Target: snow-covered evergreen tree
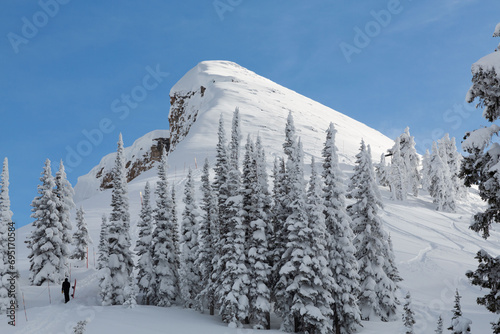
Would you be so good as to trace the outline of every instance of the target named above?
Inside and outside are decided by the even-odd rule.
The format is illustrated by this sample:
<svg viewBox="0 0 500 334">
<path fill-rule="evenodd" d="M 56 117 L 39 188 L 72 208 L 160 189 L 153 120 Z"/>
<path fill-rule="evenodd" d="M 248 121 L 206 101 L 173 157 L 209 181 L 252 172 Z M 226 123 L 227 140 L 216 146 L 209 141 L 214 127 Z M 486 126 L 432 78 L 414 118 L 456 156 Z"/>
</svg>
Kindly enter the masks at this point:
<svg viewBox="0 0 500 334">
<path fill-rule="evenodd" d="M 430 172 L 431 160 L 431 156 L 429 150 L 427 149 L 422 161 L 422 188 L 425 190 L 429 190 L 431 183 Z"/>
<path fill-rule="evenodd" d="M 12 300 L 17 304 L 17 295 L 13 298 L 9 297 L 9 292 L 11 285 L 9 281 L 12 277 L 17 280 L 19 277 L 19 273 L 17 269 L 13 269 L 13 264 L 15 260 L 13 256 L 15 249 L 9 246 L 9 234 L 15 233 L 14 223 L 12 221 L 12 212 L 10 209 L 9 182 L 8 159 L 5 157 L 3 164 L 2 173 L 0 179 L 0 314 L 5 314 Z"/>
<path fill-rule="evenodd" d="M 471 283 L 478 286 L 482 289 L 488 289 L 489 293 L 484 296 L 476 298 L 479 305 L 483 305 L 491 312 L 496 313 L 500 313 L 500 298 L 498 297 L 500 294 L 500 287 L 498 283 L 498 278 L 500 274 L 500 257 L 493 257 L 484 250 L 479 250 L 475 258 L 478 260 L 479 264 L 478 268 L 474 271 L 470 271 L 466 272 L 466 276 L 470 279 Z"/>
<path fill-rule="evenodd" d="M 218 271 L 218 276 L 217 280 L 218 284 L 216 291 L 220 308 L 220 313 L 224 322 L 227 322 L 231 327 L 238 326 L 248 321 L 249 315 L 249 308 L 248 291 L 250 283 L 248 273 L 246 251 L 246 239 L 247 227 L 244 223 L 244 215 L 242 198 L 240 191 L 241 178 L 239 168 L 239 162 L 236 160 L 239 156 L 239 147 L 235 142 L 239 132 L 238 123 L 233 122 L 232 134 L 233 142 L 230 146 L 230 155 L 228 167 L 227 183 L 226 187 L 228 196 L 224 207 L 218 209 L 226 211 L 222 215 L 224 218 L 224 225 L 221 225 L 221 255 L 217 265 Z M 234 116 L 237 117 L 237 109 Z"/>
<path fill-rule="evenodd" d="M 156 305 L 165 307 L 170 306 L 175 302 L 179 300 L 180 295 L 179 282 L 179 269 L 180 265 L 177 241 L 177 226 L 174 226 L 174 220 L 172 212 L 172 199 L 167 180 L 167 155 L 164 150 L 158 168 L 158 179 L 156 189 L 156 203 L 157 205 L 154 216 L 156 223 L 152 237 L 153 239 L 152 261 L 154 272 L 151 288 L 154 294 L 151 298 L 151 302 Z"/>
<path fill-rule="evenodd" d="M 274 288 L 279 278 L 279 271 L 281 263 L 281 258 L 286 246 L 284 226 L 283 222 L 286 220 L 286 196 L 284 179 L 285 181 L 285 163 L 283 159 L 275 157 L 273 171 L 273 187 L 272 196 L 271 225 L 272 233 L 269 240 L 271 273 L 270 280 L 270 285 L 272 289 L 272 299 L 274 299 Z"/>
<path fill-rule="evenodd" d="M 288 205 L 288 209 L 291 213 L 286 219 L 284 225 L 286 248 L 282 258 L 278 281 L 275 289 L 276 303 L 275 307 L 276 311 L 283 319 L 282 328 L 286 331 L 294 332 L 325 333 L 331 330 L 330 318 L 332 313 L 330 306 L 332 302 L 330 293 L 331 275 L 328 275 L 328 261 L 325 248 L 326 242 L 326 234 L 317 226 L 318 222 L 310 223 L 309 218 L 306 197 L 303 167 L 303 154 L 301 144 L 295 140 L 293 118 L 290 113 L 288 118 L 284 148 L 287 155 L 286 172 L 285 176 L 289 191 L 288 195 L 291 201 Z"/>
<path fill-rule="evenodd" d="M 100 231 L 100 235 L 98 249 L 98 255 L 97 268 L 98 270 L 102 269 L 107 265 L 108 253 L 107 253 L 109 248 L 107 234 L 108 236 L 108 224 L 107 217 L 104 213 L 102 216 Z"/>
<path fill-rule="evenodd" d="M 460 177 L 464 179 L 464 184 L 468 187 L 474 185 L 478 186 L 480 197 L 489 204 L 485 210 L 474 215 L 473 222 L 470 227 L 474 232 L 481 232 L 484 238 L 488 238 L 490 234 L 490 228 L 493 223 L 498 223 L 500 214 L 500 201 L 498 195 L 500 184 L 496 167 L 500 161 L 500 156 L 498 152 L 500 144 L 492 139 L 500 132 L 500 127 L 496 123 L 486 127 L 467 132 L 461 148 L 468 154 L 463 160 L 460 173 Z M 477 63 L 472 66 L 473 83 L 467 94 L 466 101 L 472 103 L 477 97 L 478 101 L 477 107 L 484 107 L 482 114 L 491 124 L 500 118 L 500 82 L 497 71 L 497 66 L 486 66 Z M 483 303 L 490 312 L 500 313 L 500 303 L 497 299 L 497 288 L 500 284 L 500 257 L 493 257 L 484 250 L 480 250 L 475 257 L 479 260 L 479 265 L 476 271 L 467 273 L 468 278 L 472 279 L 472 284 L 481 286 L 485 285 L 490 287 L 490 293 L 478 299 L 479 304 Z M 493 326 L 494 333 L 500 333 L 500 319 Z M 499 37 L 500 24 L 497 24 L 493 37 Z M 489 277 L 485 281 L 484 277 Z"/>
<path fill-rule="evenodd" d="M 395 144 L 391 151 L 392 155 L 391 165 L 389 171 L 389 184 L 391 191 L 391 195 L 392 199 L 402 201 L 406 200 L 407 196 L 407 177 L 406 170 L 404 167 L 404 160 L 401 155 L 400 146 L 400 142 L 399 138 L 395 140 Z"/>
<path fill-rule="evenodd" d="M 61 225 L 61 231 L 60 231 L 63 243 L 62 249 L 63 255 L 65 259 L 70 255 L 69 250 L 69 246 L 74 242 L 71 235 L 72 225 L 70 219 L 71 211 L 75 206 L 73 201 L 74 191 L 70 183 L 67 179 L 64 165 L 61 159 L 58 172 L 56 173 L 55 180 L 55 187 L 54 191 L 58 199 L 57 207 L 59 214 L 59 218 Z M 60 274 L 67 277 L 69 273 L 69 266 L 67 262 L 65 262 L 62 267 L 64 271 Z"/>
<path fill-rule="evenodd" d="M 271 310 L 270 293 L 270 283 L 269 246 L 268 240 L 269 234 L 269 197 L 267 191 L 267 174 L 265 170 L 264 152 L 259 139 L 254 148 L 248 136 L 243 164 L 242 188 L 243 208 L 245 212 L 244 223 L 247 229 L 247 255 L 249 279 L 250 284 L 248 297 L 250 304 L 250 311 L 251 321 L 255 329 L 270 329 L 270 314 Z"/>
<path fill-rule="evenodd" d="M 438 318 L 437 325 L 435 332 L 435 334 L 443 334 L 443 320 L 441 314 Z"/>
<path fill-rule="evenodd" d="M 414 317 L 415 313 L 412 308 L 411 301 L 411 297 L 410 292 L 407 292 L 406 296 L 405 297 L 405 302 L 403 308 L 402 320 L 405 328 L 405 334 L 414 334 L 413 328 L 416 322 Z"/>
<path fill-rule="evenodd" d="M 322 176 L 324 185 L 323 190 L 324 202 L 323 200 L 325 222 L 329 237 L 328 244 L 330 266 L 335 284 L 331 288 L 331 294 L 334 302 L 333 306 L 333 324 L 335 332 L 344 334 L 353 333 L 361 324 L 360 312 L 357 301 L 360 291 L 359 283 L 358 266 L 355 256 L 356 250 L 353 244 L 354 235 L 351 226 L 351 220 L 346 210 L 344 182 L 342 173 L 339 166 L 335 137 L 336 131 L 332 123 L 330 123 L 327 133 L 325 144 L 322 153 L 324 159 Z"/>
<path fill-rule="evenodd" d="M 387 166 L 386 160 L 385 158 L 386 156 L 383 152 L 381 155 L 380 162 L 375 166 L 376 174 L 377 181 L 379 185 L 384 186 L 389 186 L 390 182 L 389 181 L 389 174 L 390 166 Z"/>
<path fill-rule="evenodd" d="M 360 151 L 356 156 L 357 157 L 355 170 L 352 178 L 359 185 L 351 191 L 352 196 L 356 201 L 349 209 L 353 223 L 353 229 L 356 236 L 354 242 L 359 269 L 361 293 L 359 299 L 359 303 L 362 314 L 362 318 L 368 320 L 374 314 L 380 317 L 382 321 L 395 320 L 396 310 L 398 302 L 396 295 L 397 285 L 389 276 L 386 257 L 391 251 L 388 247 L 388 237 L 383 228 L 378 212 L 382 206 L 381 197 L 376 184 L 371 160 L 370 147 L 366 148 L 362 140 Z"/>
<path fill-rule="evenodd" d="M 100 283 L 102 303 L 104 306 L 111 305 L 123 305 L 134 296 L 133 289 L 133 271 L 134 265 L 132 257 L 130 236 L 129 232 L 130 226 L 130 220 L 128 198 L 128 190 L 125 173 L 125 166 L 122 135 L 120 134 L 117 148 L 117 152 L 112 173 L 113 177 L 113 184 L 111 204 L 112 209 L 107 227 L 107 242 L 108 248 L 107 257 L 107 261 L 101 271 L 101 281 Z"/>
<path fill-rule="evenodd" d="M 208 159 L 205 159 L 201 181 L 200 189 L 202 194 L 201 209 L 203 213 L 199 225 L 198 238 L 199 244 L 197 249 L 198 253 L 195 266 L 199 268 L 200 274 L 200 284 L 203 288 L 196 298 L 198 302 L 198 307 L 202 309 L 208 307 L 211 315 L 214 315 L 215 309 L 215 283 L 213 279 L 213 266 L 212 262 L 216 255 L 216 251 L 215 246 L 218 241 L 217 212 L 216 205 L 216 201 L 210 181 L 209 176 L 210 165 Z"/>
<path fill-rule="evenodd" d="M 230 164 L 226 142 L 226 138 L 223 115 L 219 117 L 218 136 L 218 140 L 216 148 L 216 160 L 214 168 L 215 174 L 215 178 L 213 184 L 213 188 L 216 201 L 217 215 L 217 219 L 215 223 L 217 227 L 217 236 L 215 247 L 215 252 L 212 261 L 213 270 L 212 273 L 213 288 L 215 292 L 216 306 L 220 306 L 218 296 L 218 291 L 215 291 L 221 288 L 222 273 L 225 269 L 225 264 L 221 260 L 223 246 L 228 243 L 225 239 L 230 230 L 229 225 L 229 221 L 232 217 L 228 214 L 227 201 L 230 196 L 228 186 L 228 177 L 230 168 Z"/>
<path fill-rule="evenodd" d="M 181 279 L 181 294 L 185 307 L 192 308 L 196 306 L 196 297 L 200 292 L 202 288 L 200 280 L 200 268 L 196 266 L 196 260 L 199 253 L 198 248 L 198 215 L 199 217 L 198 207 L 195 198 L 194 181 L 191 168 L 189 168 L 188 173 L 187 180 L 185 185 L 183 202 L 186 205 L 182 214 L 181 229 Z"/>
<path fill-rule="evenodd" d="M 456 291 L 454 309 L 452 310 L 453 314 L 451 321 L 451 325 L 447 328 L 454 334 L 465 334 L 470 333 L 470 326 L 472 321 L 464 317 L 463 317 L 461 309 L 460 301 L 461 297 L 457 289 Z"/>
<path fill-rule="evenodd" d="M 409 130 L 407 126 L 403 134 L 396 138 L 393 148 L 389 150 L 393 157 L 391 165 L 397 164 L 397 168 L 401 171 L 402 180 L 403 184 L 401 189 L 417 197 L 421 181 L 421 177 L 419 169 L 419 157 L 416 151 L 414 137 L 410 135 Z M 394 153 L 399 150 L 399 156 Z M 406 197 L 406 192 L 403 196 Z"/>
<path fill-rule="evenodd" d="M 455 142 L 455 138 L 449 138 L 449 134 L 447 132 L 444 137 L 438 141 L 440 155 L 448 170 L 451 186 L 452 184 L 452 192 L 455 198 L 464 198 L 467 193 L 463 181 L 459 176 L 460 170 L 460 166 L 462 162 L 463 158 L 461 154 L 457 150 Z"/>
<path fill-rule="evenodd" d="M 63 279 L 64 267 L 66 260 L 63 253 L 61 230 L 63 229 L 60 222 L 57 208 L 58 202 L 58 198 L 54 192 L 55 182 L 51 172 L 51 161 L 47 159 L 40 179 L 41 183 L 38 187 L 38 195 L 32 202 L 32 213 L 31 217 L 35 219 L 33 224 L 34 228 L 31 235 L 30 273 L 29 280 L 32 285 L 41 285 L 47 281 L 58 284 Z"/>
<path fill-rule="evenodd" d="M 391 236 L 389 235 L 388 234 L 387 243 L 387 247 L 385 247 L 386 254 L 384 254 L 385 263 L 384 265 L 384 269 L 391 281 L 392 280 L 398 287 L 398 283 L 403 280 L 399 273 L 399 271 L 396 265 L 395 257 L 393 249 L 393 245 Z"/>
<path fill-rule="evenodd" d="M 88 231 L 87 224 L 84 217 L 85 213 L 82 206 L 76 210 L 76 223 L 77 231 L 73 235 L 73 244 L 75 248 L 71 256 L 72 259 L 84 260 L 88 255 L 88 249 L 89 245 L 92 241 L 89 235 Z"/>
<path fill-rule="evenodd" d="M 137 274 L 136 278 L 138 291 L 143 296 L 142 303 L 149 306 L 151 297 L 155 293 L 151 288 L 153 276 L 152 255 L 152 236 L 154 223 L 153 210 L 151 204 L 151 192 L 149 182 L 146 181 L 140 214 L 140 219 L 137 225 L 139 232 L 135 247 L 135 251 L 138 258 L 137 265 L 136 263 Z"/>
<path fill-rule="evenodd" d="M 455 195 L 453 184 L 452 184 L 447 164 L 443 161 L 439 152 L 436 142 L 433 142 L 430 164 L 429 173 L 430 183 L 429 192 L 438 211 L 447 211 L 454 212 L 456 208 Z"/>
</svg>

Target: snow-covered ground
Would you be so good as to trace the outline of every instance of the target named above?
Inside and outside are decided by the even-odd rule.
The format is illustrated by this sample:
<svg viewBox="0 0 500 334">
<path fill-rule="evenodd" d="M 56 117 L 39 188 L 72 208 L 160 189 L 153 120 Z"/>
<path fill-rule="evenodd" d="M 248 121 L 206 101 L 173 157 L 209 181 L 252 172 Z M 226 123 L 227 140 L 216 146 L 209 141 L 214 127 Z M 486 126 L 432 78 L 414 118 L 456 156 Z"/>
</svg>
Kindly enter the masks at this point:
<svg viewBox="0 0 500 334">
<path fill-rule="evenodd" d="M 195 96 L 188 103 L 189 107 L 198 109 L 197 119 L 190 127 L 189 133 L 169 155 L 169 183 L 176 185 L 178 213 L 183 212 L 182 197 L 188 166 L 192 167 L 198 192 L 202 165 L 205 157 L 214 162 L 217 127 L 219 116 L 223 112 L 228 135 L 233 107 L 240 107 L 242 137 L 260 134 L 267 156 L 269 171 L 275 156 L 282 154 L 286 117 L 291 110 L 306 153 L 306 164 L 313 155 L 317 162 L 321 162 L 321 151 L 329 122 L 333 122 L 338 130 L 337 143 L 342 168 L 349 177 L 362 137 L 372 148 L 374 162 L 378 160 L 380 154 L 392 146 L 392 140 L 363 124 L 229 62 L 203 62 L 190 71 L 172 91 L 192 91 L 202 86 L 207 87 L 204 96 Z M 476 304 L 476 298 L 485 293 L 468 283 L 464 272 L 477 268 L 477 261 L 473 258 L 480 248 L 498 256 L 499 233 L 493 231 L 489 239 L 485 240 L 468 228 L 472 214 L 485 206 L 472 189 L 468 199 L 458 204 L 457 213 L 437 212 L 429 196 L 424 190 L 417 198 L 410 196 L 406 202 L 392 201 L 387 188 L 381 188 L 385 206 L 382 214 L 385 230 L 391 234 L 397 263 L 402 277 L 400 300 L 410 290 L 416 316 L 416 334 L 433 333 L 439 315 L 443 316 L 445 327 L 449 326 L 456 288 L 463 297 L 461 303 L 464 316 L 473 320 L 471 328 L 474 333 L 490 333 L 490 321 L 497 320 L 495 316 Z M 230 334 L 257 333 L 256 329 L 229 329 L 218 317 L 179 308 L 163 308 L 140 306 L 130 309 L 119 306 L 101 307 L 98 297 L 98 282 L 94 265 L 94 255 L 97 245 L 89 249 L 89 269 L 82 263 L 72 262 L 72 280 L 77 279 L 76 298 L 65 305 L 59 286 L 31 287 L 28 282 L 28 251 L 24 243 L 31 230 L 30 225 L 19 229 L 17 237 L 17 266 L 21 273 L 20 288 L 25 298 L 27 321 L 22 307 L 17 314 L 17 325 L 15 329 L 7 324 L 8 320 L 5 316 L 0 317 L 0 333 L 70 333 L 78 321 L 89 319 L 87 333 L 176 333 Z M 80 184 L 85 191 L 80 198 L 87 198 L 75 204 L 84 208 L 91 237 L 97 244 L 102 214 L 110 212 L 110 190 L 100 192 L 86 184 Z M 136 240 L 140 206 L 140 194 L 148 180 L 153 186 L 156 181 L 156 169 L 151 169 L 129 183 L 132 243 Z M 403 329 L 401 321 L 387 323 L 372 321 L 364 322 L 360 334 L 384 333 L 401 333 Z M 270 333 L 278 333 L 280 320 L 275 318 Z"/>
</svg>

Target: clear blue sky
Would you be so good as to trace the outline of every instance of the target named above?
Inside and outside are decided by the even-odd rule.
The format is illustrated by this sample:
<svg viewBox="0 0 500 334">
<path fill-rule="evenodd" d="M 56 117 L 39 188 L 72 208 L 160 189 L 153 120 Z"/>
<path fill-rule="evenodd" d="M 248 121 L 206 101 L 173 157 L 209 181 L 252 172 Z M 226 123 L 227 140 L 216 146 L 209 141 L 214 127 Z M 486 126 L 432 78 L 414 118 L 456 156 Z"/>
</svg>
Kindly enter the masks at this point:
<svg viewBox="0 0 500 334">
<path fill-rule="evenodd" d="M 487 0 L 287 1 L 218 0 L 214 1 L 145 1 L 18 0 L 0 2 L 0 99 L 0 157 L 8 156 L 10 162 L 12 211 L 19 227 L 31 222 L 30 204 L 37 191 L 44 160 L 49 157 L 56 168 L 60 159 L 65 160 L 70 181 L 74 186 L 78 176 L 87 173 L 106 154 L 115 150 L 119 131 L 123 133 L 126 146 L 153 129 L 168 128 L 169 90 L 182 75 L 201 61 L 217 59 L 231 60 L 259 74 L 348 115 L 392 137 L 397 136 L 408 125 L 421 153 L 446 132 L 460 139 L 466 131 L 485 123 L 478 112 L 465 105 L 464 98 L 470 83 L 470 67 L 473 62 L 493 50 L 500 40 L 491 38 L 495 26 L 500 20 L 500 1 Z M 102 121 L 108 131 L 91 146 L 77 146 L 86 140 L 83 131 L 98 129 Z M 162 74 L 154 81 L 143 82 L 144 76 L 158 68 Z M 132 92 L 140 102 L 125 101 L 122 96 Z M 79 159 L 67 155 L 80 149 Z"/>
</svg>

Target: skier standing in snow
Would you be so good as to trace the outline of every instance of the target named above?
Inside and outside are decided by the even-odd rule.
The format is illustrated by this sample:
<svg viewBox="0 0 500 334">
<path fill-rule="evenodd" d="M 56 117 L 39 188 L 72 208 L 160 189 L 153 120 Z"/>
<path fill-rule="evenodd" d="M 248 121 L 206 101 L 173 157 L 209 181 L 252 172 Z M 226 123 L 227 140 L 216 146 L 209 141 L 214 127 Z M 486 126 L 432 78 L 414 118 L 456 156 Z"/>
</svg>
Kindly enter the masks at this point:
<svg viewBox="0 0 500 334">
<path fill-rule="evenodd" d="M 65 303 L 67 303 L 70 299 L 69 295 L 70 287 L 70 281 L 69 283 L 68 278 L 66 278 L 64 282 L 62 284 L 62 291 L 64 294 L 65 299 Z"/>
</svg>

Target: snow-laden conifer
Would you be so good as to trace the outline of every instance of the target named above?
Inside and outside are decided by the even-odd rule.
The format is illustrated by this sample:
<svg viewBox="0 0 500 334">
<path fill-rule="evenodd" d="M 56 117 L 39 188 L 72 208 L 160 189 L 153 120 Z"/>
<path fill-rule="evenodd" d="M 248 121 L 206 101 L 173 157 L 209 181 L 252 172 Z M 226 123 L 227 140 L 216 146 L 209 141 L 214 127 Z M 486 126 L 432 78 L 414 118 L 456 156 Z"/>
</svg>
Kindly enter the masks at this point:
<svg viewBox="0 0 500 334">
<path fill-rule="evenodd" d="M 14 263 L 15 259 L 13 255 L 15 250 L 10 246 L 13 242 L 9 243 L 9 234 L 15 233 L 14 224 L 12 221 L 12 211 L 10 210 L 9 181 L 8 161 L 5 157 L 3 164 L 2 173 L 0 179 L 0 313 L 5 314 L 12 300 L 17 304 L 17 295 L 13 298 L 9 297 L 9 291 L 11 288 L 11 282 L 8 280 L 15 277 L 16 281 L 19 277 L 19 273 L 15 267 Z"/>
<path fill-rule="evenodd" d="M 108 242 L 108 222 L 107 217 L 104 213 L 102 216 L 100 230 L 100 234 L 98 248 L 98 253 L 97 268 L 98 270 L 102 269 L 107 265 L 108 251 L 109 247 Z"/>
<path fill-rule="evenodd" d="M 326 333 L 332 328 L 329 319 L 331 315 L 331 297 L 329 293 L 328 265 L 327 260 L 322 254 L 326 242 L 324 233 L 319 232 L 320 229 L 309 221 L 308 208 L 306 201 L 306 196 L 303 166 L 303 156 L 301 144 L 295 140 L 293 117 L 289 115 L 286 128 L 286 139 L 284 149 L 287 156 L 285 181 L 289 190 L 288 197 L 291 201 L 286 205 L 290 213 L 284 223 L 284 228 L 285 251 L 280 262 L 279 279 L 275 287 L 276 313 L 283 318 L 282 328 L 286 331 L 295 332 Z"/>
<path fill-rule="evenodd" d="M 281 258 L 285 250 L 286 244 L 284 226 L 283 222 L 285 221 L 287 216 L 286 207 L 285 208 L 287 202 L 284 182 L 285 178 L 285 163 L 283 159 L 276 157 L 274 161 L 273 172 L 272 178 L 273 178 L 272 204 L 271 215 L 271 225 L 272 233 L 269 242 L 271 260 L 270 261 L 271 268 L 270 285 L 272 289 L 272 297 L 274 300 L 274 288 L 279 278 L 279 271 L 281 263 Z"/>
<path fill-rule="evenodd" d="M 158 179 L 156 189 L 156 208 L 154 216 L 156 223 L 152 237 L 153 239 L 152 261 L 154 274 L 151 288 L 154 293 L 152 297 L 152 303 L 158 306 L 171 306 L 174 302 L 178 301 L 180 296 L 179 283 L 179 267 L 180 267 L 177 241 L 177 226 L 174 226 L 174 220 L 172 212 L 172 199 L 167 180 L 167 158 L 166 151 L 163 151 L 162 157 L 158 167 Z"/>
<path fill-rule="evenodd" d="M 436 142 L 433 142 L 429 171 L 430 183 L 429 191 L 437 210 L 440 211 L 444 211 L 455 212 L 456 207 L 454 187 L 452 183 L 447 163 L 443 162 L 442 158 L 439 152 Z"/>
<path fill-rule="evenodd" d="M 401 154 L 400 147 L 399 143 L 400 143 L 399 137 L 395 140 L 395 144 L 391 151 L 392 155 L 391 163 L 389 171 L 389 184 L 391 191 L 391 195 L 392 199 L 402 201 L 406 200 L 407 196 L 407 177 L 406 170 L 404 167 L 404 160 Z"/>
<path fill-rule="evenodd" d="M 198 306 L 202 309 L 208 307 L 211 315 L 214 315 L 215 309 L 215 283 L 213 279 L 213 260 L 217 255 L 215 247 L 218 241 L 217 211 L 216 204 L 216 200 L 209 177 L 210 165 L 208 159 L 205 159 L 202 172 L 200 189 L 202 194 L 201 207 L 202 213 L 199 226 L 198 237 L 199 244 L 197 249 L 198 253 L 195 265 L 199 268 L 200 274 L 200 283 L 203 289 L 197 296 Z"/>
<path fill-rule="evenodd" d="M 120 134 L 117 148 L 117 152 L 112 173 L 113 177 L 113 185 L 111 203 L 112 210 L 109 219 L 107 230 L 107 242 L 108 248 L 107 261 L 101 271 L 100 293 L 103 305 L 123 305 L 134 295 L 132 287 L 133 285 L 133 269 L 134 265 L 132 257 L 130 236 L 129 232 L 130 226 L 130 220 L 127 183 L 125 173 L 125 166 L 122 135 Z"/>
<path fill-rule="evenodd" d="M 402 319 L 405 330 L 405 334 L 414 334 L 415 317 L 415 313 L 413 310 L 411 302 L 411 296 L 409 292 L 408 291 L 405 297 L 405 302 L 403 308 L 403 310 Z"/>
<path fill-rule="evenodd" d="M 441 314 L 438 318 L 437 325 L 435 332 L 435 334 L 443 334 L 443 320 Z"/>
<path fill-rule="evenodd" d="M 380 162 L 375 166 L 376 172 L 376 176 L 378 184 L 382 186 L 389 186 L 390 182 L 389 181 L 389 170 L 390 166 L 387 165 L 385 157 L 386 157 L 385 153 L 381 154 Z"/>
<path fill-rule="evenodd" d="M 59 218 L 61 225 L 61 235 L 63 243 L 62 250 L 65 258 L 69 257 L 69 246 L 74 242 L 71 235 L 72 225 L 70 219 L 71 211 L 75 206 L 73 199 L 74 191 L 70 183 L 67 179 L 64 165 L 61 159 L 58 172 L 56 173 L 55 180 L 55 187 L 54 191 L 58 199 L 57 209 L 58 209 Z M 63 276 L 67 276 L 69 273 L 69 266 L 67 262 L 63 266 L 64 269 Z"/>
<path fill-rule="evenodd" d="M 85 220 L 85 213 L 81 205 L 80 208 L 76 210 L 76 226 L 77 230 L 73 235 L 73 244 L 75 248 L 71 256 L 72 259 L 83 260 L 87 258 L 88 254 L 88 249 L 89 245 L 92 241 L 89 235 L 88 230 L 87 224 Z"/>
<path fill-rule="evenodd" d="M 359 265 L 359 269 L 361 293 L 359 297 L 359 304 L 363 319 L 368 320 L 373 315 L 379 316 L 383 322 L 395 319 L 397 303 L 396 292 L 397 288 L 396 283 L 389 277 L 387 261 L 382 261 L 389 253 L 387 235 L 383 229 L 382 222 L 378 212 L 382 206 L 381 197 L 376 184 L 371 160 L 370 147 L 366 148 L 362 140 L 360 151 L 357 155 L 356 166 L 353 179 L 357 181 L 358 186 L 351 191 L 352 196 L 356 201 L 350 208 L 351 217 L 353 222 L 353 230 L 355 234 L 354 245 L 357 251 L 356 256 Z"/>
<path fill-rule="evenodd" d="M 449 134 L 447 132 L 444 137 L 438 141 L 440 155 L 448 170 L 449 175 L 452 186 L 452 191 L 455 198 L 464 198 L 467 193 L 463 181 L 459 176 L 460 171 L 460 167 L 463 159 L 462 155 L 458 151 L 455 142 L 455 138 L 449 138 Z"/>
<path fill-rule="evenodd" d="M 243 205 L 243 210 L 245 211 L 244 224 L 248 230 L 247 237 L 247 255 L 249 279 L 250 284 L 249 289 L 250 314 L 253 327 L 257 329 L 270 329 L 270 314 L 271 310 L 270 293 L 270 283 L 269 246 L 268 240 L 269 234 L 269 196 L 267 192 L 267 174 L 265 169 L 264 152 L 259 139 L 254 148 L 248 137 L 243 163 L 242 187 Z"/>
<path fill-rule="evenodd" d="M 452 334 L 466 334 L 470 333 L 470 326 L 472 323 L 472 321 L 464 317 L 462 314 L 460 302 L 461 297 L 457 288 L 456 292 L 455 297 L 454 309 L 452 310 L 453 314 L 450 327 L 448 327 Z"/>
<path fill-rule="evenodd" d="M 181 291 L 182 297 L 185 307 L 192 308 L 196 306 L 196 297 L 200 292 L 202 288 L 200 280 L 200 268 L 196 266 L 196 260 L 199 253 L 198 249 L 199 245 L 198 240 L 198 219 L 199 215 L 198 208 L 195 198 L 194 181 L 191 168 L 189 168 L 186 184 L 185 184 L 183 201 L 185 205 L 182 215 L 181 228 L 181 240 L 180 244 L 181 248 Z"/>
<path fill-rule="evenodd" d="M 135 251 L 138 258 L 136 266 L 137 272 L 136 280 L 138 291 L 142 296 L 142 303 L 149 306 L 151 297 L 155 293 L 151 288 L 153 276 L 152 255 L 152 235 L 154 223 L 153 212 L 151 204 L 151 192 L 149 182 L 146 181 L 140 214 L 140 219 L 137 225 L 139 232 L 135 247 Z"/>
<path fill-rule="evenodd" d="M 342 173 L 339 166 L 335 137 L 336 131 L 332 123 L 330 123 L 327 133 L 325 144 L 322 153 L 324 159 L 322 176 L 324 185 L 323 190 L 324 202 L 323 200 L 325 223 L 329 236 L 328 245 L 330 266 L 335 284 L 330 288 L 333 300 L 333 324 L 335 332 L 345 334 L 354 332 L 361 324 L 360 312 L 357 301 L 360 293 L 358 269 L 357 261 L 355 256 L 356 250 L 353 244 L 354 235 L 351 226 L 352 222 L 346 210 L 344 182 Z"/>
<path fill-rule="evenodd" d="M 431 156 L 429 150 L 427 149 L 424 155 L 422 162 L 422 188 L 425 190 L 429 190 L 431 182 L 430 176 L 430 170 Z"/>
<path fill-rule="evenodd" d="M 30 273 L 29 280 L 32 285 L 41 285 L 47 281 L 58 284 L 63 279 L 64 267 L 66 260 L 63 253 L 61 230 L 63 229 L 60 222 L 57 208 L 58 202 L 58 198 L 54 192 L 55 182 L 51 172 L 51 164 L 49 159 L 47 159 L 40 179 L 41 183 L 38 187 L 38 195 L 32 202 L 32 213 L 31 217 L 35 219 L 33 223 L 34 228 L 31 235 Z"/>
<path fill-rule="evenodd" d="M 229 231 L 229 221 L 231 218 L 228 212 L 227 205 L 227 201 L 230 196 L 228 186 L 228 178 L 230 167 L 230 163 L 228 154 L 227 143 L 223 115 L 220 115 L 218 129 L 218 141 L 216 147 L 216 159 L 214 168 L 215 176 L 213 184 L 213 188 L 216 201 L 217 219 L 215 223 L 217 227 L 217 231 L 218 237 L 214 246 L 215 253 L 212 259 L 212 263 L 213 269 L 212 274 L 212 278 L 214 285 L 214 291 L 221 288 L 220 282 L 222 281 L 221 274 L 225 269 L 224 264 L 221 260 L 223 246 L 228 243 L 225 239 Z M 216 306 L 220 306 L 218 297 L 216 296 Z M 215 292 L 216 295 L 219 293 Z"/>
<path fill-rule="evenodd" d="M 223 209 L 225 218 L 221 230 L 221 255 L 217 265 L 218 269 L 217 286 L 216 292 L 220 308 L 220 312 L 223 321 L 228 323 L 232 327 L 238 326 L 247 321 L 249 314 L 249 307 L 248 295 L 249 283 L 246 253 L 246 239 L 247 227 L 243 222 L 244 217 L 242 197 L 240 190 L 240 174 L 238 161 L 233 160 L 240 155 L 234 152 L 229 159 L 227 181 L 227 199 L 224 208 L 219 207 L 219 210 Z M 240 149 L 235 147 L 235 151 Z"/>
<path fill-rule="evenodd" d="M 481 127 L 471 132 L 467 132 L 461 147 L 467 153 L 462 162 L 460 175 L 467 187 L 474 185 L 478 186 L 480 197 L 488 204 L 485 210 L 475 214 L 470 228 L 476 232 L 480 232 L 484 238 L 489 238 L 491 225 L 499 220 L 500 212 L 500 202 L 498 194 L 500 186 L 497 167 L 500 160 L 499 145 L 493 138 L 497 136 L 500 131 L 500 127 L 493 123 L 500 118 L 500 80 L 495 66 L 481 64 L 478 62 L 472 66 L 472 85 L 467 94 L 466 99 L 470 104 L 477 98 L 476 107 L 484 108 L 481 114 L 492 124 L 486 127 Z M 486 301 L 492 299 L 497 299 L 497 287 L 500 286 L 499 259 L 491 256 L 484 250 L 480 250 L 475 258 L 479 260 L 479 265 L 476 271 L 467 274 L 472 280 L 472 284 L 482 286 L 486 284 L 491 285 L 491 292 L 477 301 Z M 491 303 L 485 304 L 489 311 L 499 313 L 498 303 Z M 500 333 L 500 319 L 492 327 L 495 333 Z M 500 37 L 500 23 L 495 26 L 494 37 Z M 494 259 L 494 262 L 482 263 L 483 259 Z M 492 304 L 494 308 L 490 309 L 487 304 Z M 482 277 L 490 277 L 485 281 Z M 495 50 L 499 53 L 500 46 Z"/>
<path fill-rule="evenodd" d="M 414 196 L 418 196 L 418 192 L 420 187 L 421 182 L 420 167 L 420 159 L 416 151 L 414 137 L 410 135 L 409 128 L 410 127 L 406 127 L 404 133 L 400 135 L 399 139 L 400 141 L 400 150 L 403 163 L 404 161 L 404 166 L 406 177 L 406 188 L 408 192 L 413 194 Z"/>
</svg>

